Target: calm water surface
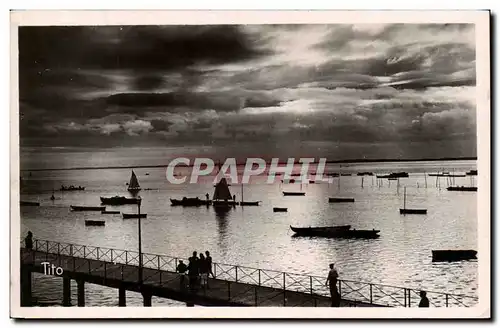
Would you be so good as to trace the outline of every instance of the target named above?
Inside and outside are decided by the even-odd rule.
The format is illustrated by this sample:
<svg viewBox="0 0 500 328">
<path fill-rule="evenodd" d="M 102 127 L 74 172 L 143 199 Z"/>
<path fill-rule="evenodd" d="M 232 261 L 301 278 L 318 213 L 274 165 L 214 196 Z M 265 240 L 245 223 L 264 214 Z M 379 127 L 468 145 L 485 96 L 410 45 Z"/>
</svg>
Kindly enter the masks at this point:
<svg viewBox="0 0 500 328">
<path fill-rule="evenodd" d="M 194 249 L 200 252 L 210 249 L 214 261 L 224 263 L 315 275 L 326 276 L 328 263 L 335 262 L 342 279 L 346 279 L 477 296 L 477 262 L 432 263 L 431 249 L 477 249 L 477 193 L 446 191 L 447 179 L 440 179 L 440 188 L 436 187 L 436 177 L 425 177 L 425 173 L 434 173 L 443 169 L 460 174 L 476 167 L 476 161 L 373 163 L 342 165 L 342 172 L 353 172 L 353 176 L 343 176 L 332 183 L 300 184 L 267 184 L 260 176 L 244 187 L 244 199 L 250 201 L 263 201 L 259 207 L 237 207 L 224 214 L 215 213 L 212 207 L 186 208 L 170 206 L 170 198 L 195 197 L 213 193 L 213 183 L 173 185 L 166 181 L 164 168 L 134 168 L 142 188 L 152 188 L 140 192 L 143 201 L 140 213 L 147 213 L 147 219 L 142 220 L 143 252 L 188 257 Z M 94 169 L 90 170 L 44 171 L 22 172 L 31 192 L 21 194 L 21 200 L 41 201 L 41 207 L 21 207 L 22 236 L 30 229 L 36 238 L 64 242 L 131 250 L 137 250 L 137 220 L 123 220 L 120 215 L 102 215 L 97 212 L 71 212 L 69 205 L 100 205 L 99 196 L 127 195 L 126 186 L 131 174 L 131 169 Z M 355 229 L 379 229 L 381 238 L 375 240 L 344 240 L 313 238 L 293 238 L 289 226 L 316 226 L 350 224 Z M 60 283 L 53 278 L 37 275 L 34 279 L 34 294 L 43 301 L 60 301 L 62 293 Z M 116 290 L 87 284 L 86 306 L 116 306 L 118 301 Z M 383 179 L 383 186 L 378 186 L 375 177 L 358 177 L 355 173 L 362 171 L 384 173 L 405 171 L 410 173 L 410 178 L 402 178 L 399 182 Z M 407 191 L 407 207 L 428 209 L 428 215 L 400 215 L 399 210 L 403 205 L 403 192 L 405 186 Z M 53 189 L 58 190 L 62 184 L 86 186 L 85 191 L 69 192 L 55 191 L 55 201 L 49 200 Z M 355 197 L 355 203 L 328 204 L 328 196 Z M 106 227 L 84 227 L 84 219 L 106 219 Z M 142 299 L 138 293 L 127 292 L 127 305 L 142 305 Z M 305 197 L 283 197 L 282 191 L 301 190 L 307 192 Z M 171 306 L 183 304 L 155 297 L 152 305 Z M 475 180 L 468 176 L 454 179 L 457 186 L 475 184 Z M 107 209 L 134 213 L 138 210 L 134 204 Z M 241 200 L 241 184 L 234 183 L 229 188 Z M 272 206 L 288 207 L 288 213 L 273 213 Z M 339 165 L 328 165 L 326 171 L 339 172 Z"/>
</svg>

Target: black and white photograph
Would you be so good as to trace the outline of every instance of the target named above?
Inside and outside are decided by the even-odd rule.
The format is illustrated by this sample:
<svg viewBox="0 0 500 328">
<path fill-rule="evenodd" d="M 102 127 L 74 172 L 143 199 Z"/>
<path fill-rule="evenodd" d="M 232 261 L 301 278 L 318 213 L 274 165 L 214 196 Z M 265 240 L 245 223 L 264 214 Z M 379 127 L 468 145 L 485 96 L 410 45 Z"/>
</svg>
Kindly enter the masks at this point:
<svg viewBox="0 0 500 328">
<path fill-rule="evenodd" d="M 412 317 L 483 318 L 490 316 L 490 102 L 489 11 L 395 12 L 318 12 L 314 13 L 242 12 L 231 17 L 228 12 L 165 13 L 75 12 L 12 12 L 11 17 L 11 103 L 11 306 L 14 317 L 142 317 L 321 318 L 400 317 L 409 312 Z"/>
</svg>

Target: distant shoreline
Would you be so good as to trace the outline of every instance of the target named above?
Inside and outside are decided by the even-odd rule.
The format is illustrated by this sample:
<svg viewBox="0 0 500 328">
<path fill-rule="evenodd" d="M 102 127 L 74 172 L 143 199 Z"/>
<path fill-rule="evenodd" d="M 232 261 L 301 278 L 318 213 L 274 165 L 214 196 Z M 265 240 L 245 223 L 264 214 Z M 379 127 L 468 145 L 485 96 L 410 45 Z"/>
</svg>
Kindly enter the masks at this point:
<svg viewBox="0 0 500 328">
<path fill-rule="evenodd" d="M 409 159 L 357 159 L 335 160 L 329 160 L 325 163 L 330 164 L 345 164 L 368 163 L 402 162 L 420 162 L 427 161 L 431 162 L 444 161 L 475 160 L 477 160 L 477 157 L 459 157 L 455 158 L 437 158 Z M 126 169 L 149 168 L 159 168 L 163 167 L 167 168 L 168 164 L 163 165 L 149 165 L 127 166 L 116 166 L 94 167 L 84 167 L 62 168 L 54 168 L 32 169 L 21 169 L 20 172 L 33 171 L 31 172 L 44 171 L 57 171 L 80 170 L 87 170 L 110 169 Z M 194 165 L 178 165 L 178 167 L 191 167 Z M 246 163 L 238 163 L 237 166 L 244 166 Z M 279 162 L 280 165 L 286 164 L 286 162 Z M 300 162 L 296 161 L 295 164 L 301 164 Z M 314 162 L 313 164 L 318 164 L 318 162 Z M 267 164 L 271 164 L 268 161 Z"/>
</svg>

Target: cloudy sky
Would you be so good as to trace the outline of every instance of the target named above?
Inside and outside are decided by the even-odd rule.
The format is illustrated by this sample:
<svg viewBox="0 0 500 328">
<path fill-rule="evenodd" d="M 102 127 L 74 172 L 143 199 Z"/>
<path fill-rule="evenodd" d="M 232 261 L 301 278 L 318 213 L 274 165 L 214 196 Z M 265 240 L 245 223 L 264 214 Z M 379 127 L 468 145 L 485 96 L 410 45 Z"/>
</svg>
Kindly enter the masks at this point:
<svg viewBox="0 0 500 328">
<path fill-rule="evenodd" d="M 229 157 L 234 153 L 240 156 L 326 156 L 333 159 L 360 158 L 408 158 L 462 156 L 476 156 L 475 59 L 474 25 L 434 24 L 419 25 L 397 24 L 393 25 L 276 25 L 57 27 L 21 27 L 19 31 L 20 135 L 21 149 L 98 149 L 116 147 L 155 148 L 170 147 L 209 148 Z"/>
</svg>

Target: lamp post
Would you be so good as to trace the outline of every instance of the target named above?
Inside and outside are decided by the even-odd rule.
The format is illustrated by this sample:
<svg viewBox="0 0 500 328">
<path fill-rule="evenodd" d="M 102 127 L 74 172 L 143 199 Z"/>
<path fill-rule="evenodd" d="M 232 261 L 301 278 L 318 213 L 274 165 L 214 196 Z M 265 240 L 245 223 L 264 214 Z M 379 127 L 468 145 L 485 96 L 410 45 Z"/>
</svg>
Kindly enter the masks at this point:
<svg viewBox="0 0 500 328">
<path fill-rule="evenodd" d="M 138 202 L 138 239 L 139 259 L 139 282 L 142 286 L 143 281 L 143 277 L 142 248 L 141 229 L 141 221 L 140 210 L 142 198 L 139 195 Z"/>
</svg>

